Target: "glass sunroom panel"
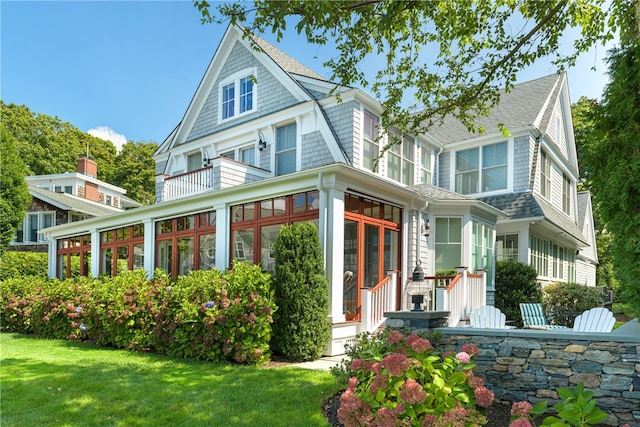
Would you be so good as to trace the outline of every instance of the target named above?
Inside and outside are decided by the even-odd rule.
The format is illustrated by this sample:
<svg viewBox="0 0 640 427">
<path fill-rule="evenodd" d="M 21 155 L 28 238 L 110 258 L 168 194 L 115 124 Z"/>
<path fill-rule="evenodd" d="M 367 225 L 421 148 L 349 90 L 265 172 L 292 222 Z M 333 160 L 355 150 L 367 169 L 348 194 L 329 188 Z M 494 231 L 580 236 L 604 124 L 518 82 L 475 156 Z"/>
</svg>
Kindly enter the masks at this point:
<svg viewBox="0 0 640 427">
<path fill-rule="evenodd" d="M 178 239 L 178 275 L 186 275 L 193 269 L 194 265 L 194 237 L 191 236 Z"/>
</svg>

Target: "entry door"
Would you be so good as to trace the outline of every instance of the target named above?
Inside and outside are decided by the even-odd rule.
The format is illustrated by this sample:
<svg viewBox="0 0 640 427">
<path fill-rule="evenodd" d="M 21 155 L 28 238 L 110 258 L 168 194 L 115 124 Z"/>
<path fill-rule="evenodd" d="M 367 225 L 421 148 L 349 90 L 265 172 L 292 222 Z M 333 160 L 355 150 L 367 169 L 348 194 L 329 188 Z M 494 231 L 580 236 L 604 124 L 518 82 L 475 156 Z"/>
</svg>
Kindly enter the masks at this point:
<svg viewBox="0 0 640 427">
<path fill-rule="evenodd" d="M 379 284 L 385 277 L 385 271 L 392 270 L 397 270 L 400 256 L 400 232 L 387 228 L 383 225 L 372 223 L 364 218 L 360 220 L 345 219 L 344 236 L 344 248 L 343 305 L 343 311 L 347 320 L 359 320 L 361 312 L 361 300 L 360 289 L 364 287 L 371 288 Z"/>
</svg>

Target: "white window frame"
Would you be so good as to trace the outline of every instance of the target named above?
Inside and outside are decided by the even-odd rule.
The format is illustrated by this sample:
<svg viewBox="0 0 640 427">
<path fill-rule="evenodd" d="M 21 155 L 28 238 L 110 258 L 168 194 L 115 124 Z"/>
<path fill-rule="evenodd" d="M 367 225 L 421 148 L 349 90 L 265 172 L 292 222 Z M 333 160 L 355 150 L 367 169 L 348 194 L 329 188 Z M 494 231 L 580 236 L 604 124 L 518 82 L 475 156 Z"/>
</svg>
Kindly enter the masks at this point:
<svg viewBox="0 0 640 427">
<path fill-rule="evenodd" d="M 255 147 L 252 143 L 251 145 L 243 146 L 238 149 L 239 153 L 238 157 L 240 161 L 246 164 L 253 166 L 257 166 L 256 163 L 256 149 Z M 246 152 L 251 152 L 253 157 L 252 161 L 250 162 L 246 162 L 244 158 L 244 153 L 248 153 Z"/>
<path fill-rule="evenodd" d="M 508 260 L 512 260 L 519 261 L 519 233 L 506 233 L 504 234 L 500 234 L 496 236 L 496 261 Z"/>
<path fill-rule="evenodd" d="M 453 191 L 464 195 L 487 193 L 500 192 L 509 189 L 510 183 L 510 172 L 509 168 L 510 150 L 510 144 L 508 140 L 503 140 L 490 144 L 486 144 L 481 146 L 471 147 L 467 149 L 456 151 L 453 159 L 454 163 L 453 168 L 454 172 Z M 484 189 L 487 179 L 485 175 L 489 170 L 504 169 L 504 187 L 489 189 Z M 495 148 L 499 145 L 504 145 L 505 155 L 505 163 L 501 164 L 493 164 L 487 167 L 486 162 L 489 159 L 485 153 L 488 148 Z M 458 157 L 465 153 L 469 153 L 476 150 L 477 156 L 477 168 L 471 169 L 459 170 Z M 477 185 L 473 188 L 465 190 L 462 185 L 462 179 L 466 176 L 475 176 Z"/>
<path fill-rule="evenodd" d="M 44 237 L 37 232 L 43 229 L 57 225 L 56 224 L 56 211 L 39 211 L 37 212 L 28 212 L 21 225 L 22 229 L 22 237 L 21 241 L 17 240 L 17 233 L 15 242 L 23 244 L 28 244 L 41 243 L 45 242 Z M 35 221 L 36 227 L 35 229 L 36 233 L 35 240 L 31 240 L 31 225 Z M 51 218 L 50 225 L 45 224 L 47 218 Z"/>
<path fill-rule="evenodd" d="M 551 200 L 551 181 L 552 161 L 546 151 L 542 150 L 541 153 L 540 164 L 540 192 L 541 196 L 548 200 Z"/>
<path fill-rule="evenodd" d="M 298 170 L 298 156 L 299 152 L 298 147 L 298 134 L 300 127 L 298 121 L 294 121 L 287 123 L 283 123 L 275 127 L 275 131 L 274 158 L 274 165 L 273 169 L 275 176 L 280 176 L 285 174 L 292 173 Z M 288 147 L 285 149 L 279 149 L 280 143 L 281 142 L 278 137 L 278 133 L 279 129 L 294 125 L 295 127 L 295 139 L 293 147 Z M 283 173 L 279 170 L 278 165 L 278 159 L 280 155 L 285 154 L 290 152 L 294 153 L 295 162 L 293 171 Z"/>
<path fill-rule="evenodd" d="M 432 178 L 431 155 L 431 148 L 423 143 L 420 147 L 420 182 L 430 184 L 432 183 Z"/>
<path fill-rule="evenodd" d="M 379 139 L 380 131 L 380 117 L 372 112 L 366 109 L 363 111 L 362 122 L 362 134 L 363 138 L 362 153 L 362 164 L 363 168 L 372 171 L 374 170 L 375 162 L 379 157 L 380 149 L 379 145 L 380 143 Z M 368 132 L 367 127 L 367 117 L 371 117 L 372 121 L 371 132 Z"/>
<path fill-rule="evenodd" d="M 186 170 L 189 172 L 201 169 L 203 166 L 203 158 L 202 153 L 199 149 L 198 151 L 194 151 L 186 154 L 185 156 L 186 162 Z"/>
<path fill-rule="evenodd" d="M 220 123 L 229 121 L 256 111 L 257 109 L 257 84 L 255 80 L 256 72 L 255 68 L 245 69 L 234 74 L 223 80 L 219 85 L 218 120 Z M 241 93 L 242 83 L 246 79 L 250 79 L 251 83 L 251 103 L 250 108 L 243 109 L 244 103 L 242 102 L 247 93 Z M 225 88 L 233 87 L 233 98 L 224 101 Z M 232 110 L 226 118 L 224 112 L 228 110 L 225 106 L 231 104 Z"/>
<path fill-rule="evenodd" d="M 572 187 L 572 183 L 568 176 L 563 173 L 563 203 L 562 208 L 564 213 L 570 216 L 571 211 Z"/>
</svg>

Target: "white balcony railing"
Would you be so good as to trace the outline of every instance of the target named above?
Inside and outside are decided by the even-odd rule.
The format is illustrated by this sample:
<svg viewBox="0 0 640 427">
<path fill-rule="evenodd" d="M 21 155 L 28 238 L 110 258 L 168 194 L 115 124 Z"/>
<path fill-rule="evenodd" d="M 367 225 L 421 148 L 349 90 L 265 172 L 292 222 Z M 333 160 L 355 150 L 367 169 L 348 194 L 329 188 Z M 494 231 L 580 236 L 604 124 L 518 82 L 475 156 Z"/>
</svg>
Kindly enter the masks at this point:
<svg viewBox="0 0 640 427">
<path fill-rule="evenodd" d="M 459 268 L 457 276 L 445 287 L 436 288 L 436 311 L 449 311 L 448 326 L 453 327 L 457 326 L 461 320 L 466 319 L 473 310 L 480 306 L 486 305 L 486 272 L 482 272 L 477 274 L 468 273 L 466 268 Z"/>
<path fill-rule="evenodd" d="M 197 170 L 165 177 L 162 182 L 161 200 L 164 201 L 193 195 L 210 190 L 217 190 L 247 183 L 271 177 L 272 172 L 246 164 L 222 157 L 213 159 L 211 165 Z"/>
</svg>

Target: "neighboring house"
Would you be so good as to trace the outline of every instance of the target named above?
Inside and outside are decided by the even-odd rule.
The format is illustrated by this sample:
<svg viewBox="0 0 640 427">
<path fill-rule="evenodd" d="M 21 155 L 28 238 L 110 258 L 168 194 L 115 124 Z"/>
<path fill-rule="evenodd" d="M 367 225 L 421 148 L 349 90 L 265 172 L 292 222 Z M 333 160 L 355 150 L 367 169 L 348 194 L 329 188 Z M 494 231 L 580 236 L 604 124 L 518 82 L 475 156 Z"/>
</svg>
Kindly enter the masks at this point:
<svg viewBox="0 0 640 427">
<path fill-rule="evenodd" d="M 486 274 L 475 276 L 474 297 L 448 318 L 453 326 L 476 306 L 493 301 L 496 230 L 511 236 L 508 212 L 480 197 L 525 191 L 530 182 L 538 182 L 536 145 L 533 124 L 529 130 L 510 128 L 517 137 L 497 139 L 489 134 L 460 143 L 443 139 L 444 133 L 402 137 L 402 143 L 381 154 L 388 139 L 379 127 L 380 103 L 360 89 L 337 86 L 258 37 L 254 39 L 263 51 L 254 49 L 239 27 L 229 26 L 183 118 L 156 152 L 156 204 L 44 230 L 49 243 L 50 275 L 62 277 L 66 272 L 56 267 L 75 257 L 90 261 L 91 275 L 115 274 L 122 269 L 144 268 L 150 276 L 157 267 L 177 276 L 194 269 L 227 268 L 236 260 L 261 263 L 266 270 L 274 270 L 274 245 L 281 225 L 308 220 L 318 225 L 329 289 L 332 335 L 325 354 L 340 354 L 357 333 L 377 327 L 384 311 L 411 308 L 406 289 L 415 266 L 420 265 L 428 277 L 439 271 L 465 266 L 472 272 L 486 270 Z M 560 225 L 573 224 L 562 247 L 572 251 L 587 244 L 578 230 L 575 205 Z M 488 176 L 508 183 L 506 189 L 495 183 L 492 192 L 469 191 L 481 169 L 485 186 Z M 483 167 L 473 170 L 473 148 L 492 144 L 494 170 L 489 171 L 488 155 L 482 147 Z M 518 257 L 527 261 L 529 235 L 518 229 Z M 546 84 L 537 111 L 541 114 L 556 86 Z M 543 228 L 532 228 L 538 238 L 548 237 Z M 567 169 L 574 183 L 578 173 L 575 165 Z M 548 220 L 545 213 L 534 218 L 544 227 Z M 525 154 L 520 152 L 522 141 L 532 141 Z M 570 115 L 562 117 L 569 135 Z M 553 77 L 561 86 L 566 84 L 562 75 Z M 571 203 L 577 203 L 573 184 Z M 536 101 L 523 98 L 524 105 Z M 562 267 L 569 269 L 570 258 Z M 573 143 L 571 136 L 564 143 Z"/>
<path fill-rule="evenodd" d="M 21 251 L 48 252 L 47 243 L 42 235 L 38 234 L 41 229 L 95 217 L 100 217 L 123 211 L 126 208 L 138 207 L 142 205 L 130 199 L 125 196 L 126 190 L 104 182 L 97 179 L 97 164 L 92 160 L 86 157 L 82 157 L 77 160 L 77 172 L 47 175 L 30 176 L 25 177 L 32 200 L 22 223 L 16 232 L 16 236 L 7 250 Z"/>
</svg>

